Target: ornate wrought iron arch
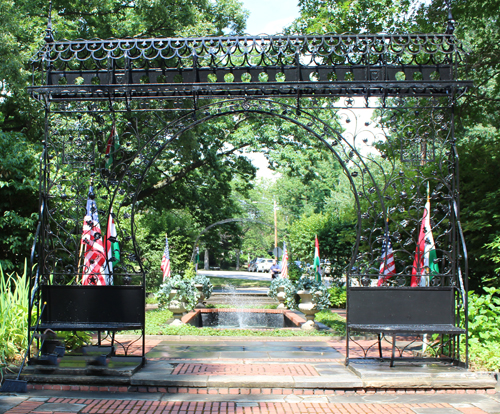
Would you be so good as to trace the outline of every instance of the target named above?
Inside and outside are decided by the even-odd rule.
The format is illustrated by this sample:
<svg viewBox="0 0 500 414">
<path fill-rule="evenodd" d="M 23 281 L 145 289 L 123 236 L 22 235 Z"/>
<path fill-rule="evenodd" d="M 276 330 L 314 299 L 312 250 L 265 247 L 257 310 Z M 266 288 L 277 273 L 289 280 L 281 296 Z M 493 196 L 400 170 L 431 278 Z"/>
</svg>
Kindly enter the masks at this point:
<svg viewBox="0 0 500 414">
<path fill-rule="evenodd" d="M 115 270 L 117 276 L 132 277 L 132 283 L 144 286 L 145 274 L 134 232 L 134 211 L 140 186 L 148 169 L 163 150 L 184 131 L 207 120 L 233 113 L 257 113 L 276 116 L 303 127 L 326 145 L 340 162 L 353 189 L 357 206 L 358 224 L 355 253 L 347 273 L 348 289 L 354 288 L 356 284 L 369 285 L 378 279 L 382 244 L 391 232 L 397 273 L 388 282 L 395 288 L 409 284 L 414 267 L 412 263 L 429 183 L 432 206 L 430 213 L 437 246 L 440 271 L 433 278 L 434 289 L 447 287 L 455 301 L 455 322 L 466 313 L 467 268 L 465 247 L 459 219 L 457 157 L 453 132 L 453 107 L 455 99 L 472 85 L 456 77 L 463 53 L 462 48 L 452 34 L 332 35 L 318 36 L 251 36 L 220 38 L 162 39 L 127 39 L 55 41 L 48 35 L 46 45 L 33 59 L 34 72 L 31 93 L 45 104 L 47 119 L 41 181 L 41 229 L 39 241 L 39 277 L 32 284 L 36 294 L 41 284 L 66 283 L 80 273 L 77 259 L 81 226 L 90 178 L 94 179 L 94 193 L 103 217 L 114 210 L 126 254 Z M 103 150 L 118 112 L 130 123 L 121 125 L 123 146 L 112 166 L 106 168 Z M 324 108 L 315 101 L 322 97 L 332 104 L 327 107 L 343 122 L 344 131 L 341 135 L 313 113 Z M 360 127 L 350 134 L 348 124 L 358 116 L 355 111 L 373 111 L 377 129 L 364 133 Z M 166 114 L 175 114 L 177 119 L 165 125 L 160 134 L 152 125 Z M 276 98 L 294 98 L 294 105 L 278 102 Z M 212 99 L 213 103 L 200 107 L 200 99 Z M 359 107 L 354 98 L 364 99 L 363 109 Z M 76 170 L 81 173 L 75 178 L 68 175 Z M 182 114 L 183 101 L 188 113 Z M 453 356 L 459 347 L 454 343 Z M 384 229 L 389 216 L 388 230 Z"/>
</svg>

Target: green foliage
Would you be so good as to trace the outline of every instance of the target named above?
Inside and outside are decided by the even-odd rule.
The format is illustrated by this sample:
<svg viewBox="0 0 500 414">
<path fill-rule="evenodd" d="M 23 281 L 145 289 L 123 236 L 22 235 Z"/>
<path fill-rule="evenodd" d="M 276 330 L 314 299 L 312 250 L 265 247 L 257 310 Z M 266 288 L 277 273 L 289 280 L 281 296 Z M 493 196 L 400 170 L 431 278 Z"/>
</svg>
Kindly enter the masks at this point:
<svg viewBox="0 0 500 414">
<path fill-rule="evenodd" d="M 186 266 L 183 276 L 184 279 L 194 279 L 196 275 L 196 272 L 194 264 L 191 262 L 189 262 Z"/>
<path fill-rule="evenodd" d="M 75 332 L 69 331 L 67 332 L 60 332 L 58 335 L 64 342 L 66 350 L 75 350 L 91 343 L 92 336 L 89 332 L 77 331 Z"/>
<path fill-rule="evenodd" d="M 276 277 L 278 278 L 273 279 L 269 288 L 268 295 L 269 296 L 274 299 L 277 300 L 278 288 L 282 286 L 285 287 L 285 293 L 287 289 L 288 291 L 293 290 L 293 285 L 292 281 L 288 278 Z"/>
<path fill-rule="evenodd" d="M 484 286 L 499 286 L 497 264 L 500 256 L 497 241 L 500 236 L 500 188 L 491 172 L 500 169 L 500 148 L 499 131 L 495 128 L 478 125 L 465 131 L 466 135 L 461 139 L 458 148 L 460 154 L 461 194 L 461 218 L 470 259 L 469 272 L 471 289 L 480 289 Z"/>
<path fill-rule="evenodd" d="M 347 32 L 362 33 L 401 32 L 408 28 L 413 16 L 411 4 L 416 2 L 409 0 L 359 0 L 355 1 L 347 0 L 328 1 L 318 0 L 300 0 L 299 4 L 301 15 L 288 30 L 292 33 L 343 33 Z"/>
<path fill-rule="evenodd" d="M 177 300 L 186 303 L 186 310 L 192 310 L 195 306 L 199 297 L 198 291 L 194 285 L 193 279 L 182 279 L 179 274 L 166 280 L 160 287 L 156 295 L 158 299 L 159 308 L 168 307 L 172 300 Z M 172 290 L 176 290 L 176 294 L 172 294 Z"/>
<path fill-rule="evenodd" d="M 300 298 L 297 292 L 305 290 L 309 290 L 313 293 L 312 300 L 318 310 L 328 309 L 330 307 L 329 294 L 328 290 L 324 284 L 315 280 L 314 278 L 305 275 L 292 285 L 285 286 L 285 290 L 286 298 L 285 303 L 289 309 L 298 309 L 298 306 Z"/>
<path fill-rule="evenodd" d="M 330 297 L 330 304 L 332 308 L 345 308 L 346 306 L 347 295 L 346 291 L 346 287 L 331 286 L 328 290 Z"/>
<path fill-rule="evenodd" d="M 288 271 L 289 279 L 293 282 L 295 282 L 299 280 L 303 273 L 300 267 L 297 266 L 294 261 L 290 261 L 288 265 Z"/>
<path fill-rule="evenodd" d="M 346 336 L 346 322 L 344 318 L 337 314 L 327 309 L 318 312 L 315 316 L 315 321 L 322 323 L 334 330 L 335 334 L 341 336 Z"/>
<path fill-rule="evenodd" d="M 136 235 L 140 247 L 143 253 L 144 263 L 143 263 L 147 273 L 147 289 L 149 293 L 157 290 L 162 281 L 162 274 L 160 267 L 165 247 L 165 232 L 168 236 L 171 265 L 171 274 L 184 274 L 186 270 L 191 264 L 192 245 L 191 240 L 195 240 L 195 225 L 190 217 L 188 212 L 176 210 L 172 211 L 158 211 L 155 209 L 139 215 L 137 219 L 139 224 Z"/>
<path fill-rule="evenodd" d="M 23 134 L 17 133 L 5 133 L 0 130 L 0 262 L 5 270 L 10 270 L 23 265 L 19 258 L 28 256 L 33 231 L 36 226 L 38 199 L 36 195 L 38 188 L 36 150 L 36 146 L 28 142 Z"/>
<path fill-rule="evenodd" d="M 202 284 L 203 286 L 202 290 L 205 297 L 205 299 L 209 299 L 211 297 L 213 289 L 213 285 L 208 277 L 204 275 L 198 274 L 193 279 L 193 283 L 196 284 Z"/>
<path fill-rule="evenodd" d="M 500 328 L 498 322 L 500 319 L 500 289 L 485 287 L 485 294 L 479 295 L 469 291 L 468 309 L 469 313 L 468 317 L 469 339 L 469 357 L 473 368 L 483 370 L 496 371 L 500 370 L 500 357 L 498 354 L 498 348 L 500 345 Z M 463 354 L 465 351 L 465 344 L 461 343 Z M 461 321 L 462 328 L 465 321 Z"/>
<path fill-rule="evenodd" d="M 27 319 L 29 298 L 29 279 L 27 273 L 27 266 L 25 263 L 23 275 L 19 275 L 15 273 L 5 274 L 0 264 L 0 366 L 17 359 L 25 351 L 27 344 L 28 323 Z"/>
<path fill-rule="evenodd" d="M 355 225 L 351 222 L 338 222 L 334 216 L 321 213 L 303 217 L 292 224 L 289 231 L 290 247 L 294 258 L 305 262 L 312 263 L 314 258 L 314 245 L 315 235 L 317 235 L 320 247 L 320 258 L 323 259 L 327 258 L 331 261 L 332 267 L 331 275 L 338 278 L 342 276 L 345 268 L 350 263 L 355 236 Z"/>
</svg>

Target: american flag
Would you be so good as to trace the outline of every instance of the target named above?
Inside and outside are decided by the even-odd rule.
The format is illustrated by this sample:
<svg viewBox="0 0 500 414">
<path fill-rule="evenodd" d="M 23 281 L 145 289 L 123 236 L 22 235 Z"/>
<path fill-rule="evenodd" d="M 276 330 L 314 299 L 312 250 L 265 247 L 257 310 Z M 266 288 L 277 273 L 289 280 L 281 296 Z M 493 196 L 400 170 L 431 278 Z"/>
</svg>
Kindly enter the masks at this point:
<svg viewBox="0 0 500 414">
<path fill-rule="evenodd" d="M 384 283 L 394 275 L 396 274 L 393 250 L 388 229 L 386 226 L 386 231 L 384 236 L 384 240 L 382 248 L 381 262 L 379 272 L 378 286 L 380 286 Z"/>
<path fill-rule="evenodd" d="M 281 266 L 281 277 L 284 278 L 288 278 L 288 255 L 285 241 L 283 244 L 282 268 Z"/>
<path fill-rule="evenodd" d="M 82 239 L 81 242 L 84 246 L 84 258 L 82 282 L 83 285 L 106 285 L 105 274 L 106 255 L 104 250 L 103 239 L 100 228 L 97 206 L 95 200 L 95 196 L 92 185 L 90 186 L 86 208 L 86 214 L 84 218 Z"/>
<path fill-rule="evenodd" d="M 161 268 L 163 272 L 163 281 L 171 276 L 170 271 L 170 263 L 169 250 L 168 237 L 166 234 L 166 245 L 162 259 L 161 266 Z"/>
</svg>

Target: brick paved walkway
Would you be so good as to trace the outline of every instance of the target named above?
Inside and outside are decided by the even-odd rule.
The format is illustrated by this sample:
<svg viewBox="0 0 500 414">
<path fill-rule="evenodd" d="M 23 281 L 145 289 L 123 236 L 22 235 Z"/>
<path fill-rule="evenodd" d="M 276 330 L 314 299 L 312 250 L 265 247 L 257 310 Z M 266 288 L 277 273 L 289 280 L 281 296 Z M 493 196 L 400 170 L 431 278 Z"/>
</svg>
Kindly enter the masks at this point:
<svg viewBox="0 0 500 414">
<path fill-rule="evenodd" d="M 172 374 L 173 375 L 254 375 L 276 375 L 309 376 L 319 376 L 318 372 L 312 366 L 304 364 L 290 364 L 286 365 L 274 364 L 251 364 L 247 365 L 243 364 L 191 364 L 185 363 L 177 365 Z"/>
<path fill-rule="evenodd" d="M 432 403 L 412 404 L 390 403 L 385 404 L 375 403 L 319 403 L 313 402 L 295 403 L 273 402 L 248 402 L 244 403 L 230 402 L 210 402 L 164 401 L 93 399 L 51 398 L 46 401 L 26 401 L 7 411 L 6 414 L 65 414 L 72 412 L 95 414 L 126 414 L 130 413 L 151 414 L 279 414 L 374 414 L 388 413 L 415 414 L 423 413 L 442 414 L 460 413 L 467 414 L 483 414 L 487 412 L 474 406 L 464 407 L 456 407 L 447 403 Z"/>
</svg>

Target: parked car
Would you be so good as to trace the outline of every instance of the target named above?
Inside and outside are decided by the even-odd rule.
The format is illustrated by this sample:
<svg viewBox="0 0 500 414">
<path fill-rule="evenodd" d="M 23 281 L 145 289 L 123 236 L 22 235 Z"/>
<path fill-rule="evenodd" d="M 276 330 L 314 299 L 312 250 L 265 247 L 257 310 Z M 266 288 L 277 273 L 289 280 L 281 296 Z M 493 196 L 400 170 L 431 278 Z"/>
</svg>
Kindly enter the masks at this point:
<svg viewBox="0 0 500 414">
<path fill-rule="evenodd" d="M 247 269 L 249 272 L 255 271 L 255 266 L 257 259 L 258 258 L 256 258 L 252 259 L 248 264 Z"/>
<path fill-rule="evenodd" d="M 255 272 L 259 271 L 258 270 L 258 264 L 267 259 L 263 258 L 256 258 L 249 264 L 248 271 Z"/>
<path fill-rule="evenodd" d="M 258 262 L 257 265 L 257 272 L 269 272 L 272 265 L 274 259 L 262 259 L 262 261 Z"/>
</svg>

